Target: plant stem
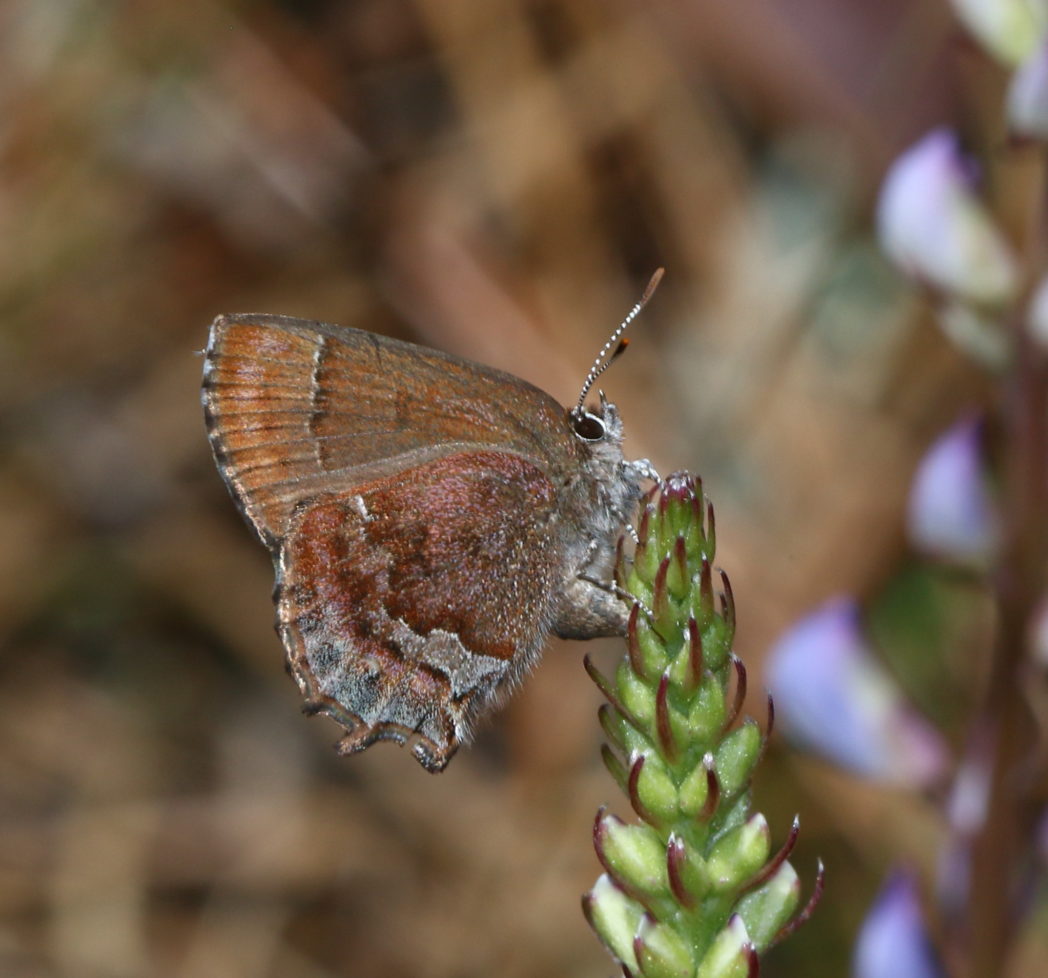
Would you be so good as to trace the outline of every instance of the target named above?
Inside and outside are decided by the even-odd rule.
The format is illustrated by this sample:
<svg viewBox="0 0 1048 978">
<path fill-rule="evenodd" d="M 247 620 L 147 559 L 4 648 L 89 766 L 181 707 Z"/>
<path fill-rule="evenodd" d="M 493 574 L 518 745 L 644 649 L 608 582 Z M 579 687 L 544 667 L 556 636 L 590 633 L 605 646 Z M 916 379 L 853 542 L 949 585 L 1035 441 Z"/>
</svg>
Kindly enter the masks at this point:
<svg viewBox="0 0 1048 978">
<path fill-rule="evenodd" d="M 998 978 L 1005 973 L 1007 951 L 1022 919 L 1021 899 L 1030 868 L 1029 846 L 1048 772 L 1035 751 L 1037 728 L 1025 691 L 1031 664 L 1028 654 L 1030 624 L 1045 593 L 1045 564 L 1048 535 L 1048 365 L 1043 351 L 1030 339 L 1024 323 L 1016 332 L 1016 367 L 1005 380 L 1002 411 L 1008 455 L 1005 482 L 1005 545 L 994 583 L 999 619 L 996 644 L 984 703 L 976 725 L 977 741 L 986 745 L 985 762 L 989 763 L 985 817 L 972 842 L 967 911 L 967 978 Z"/>
</svg>

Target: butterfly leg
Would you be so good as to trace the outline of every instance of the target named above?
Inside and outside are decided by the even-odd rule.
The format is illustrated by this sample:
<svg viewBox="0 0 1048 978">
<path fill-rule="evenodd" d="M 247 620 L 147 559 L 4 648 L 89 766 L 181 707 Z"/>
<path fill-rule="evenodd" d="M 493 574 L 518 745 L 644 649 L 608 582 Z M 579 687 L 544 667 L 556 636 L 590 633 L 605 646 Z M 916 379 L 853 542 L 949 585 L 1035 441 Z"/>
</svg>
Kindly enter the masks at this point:
<svg viewBox="0 0 1048 978">
<path fill-rule="evenodd" d="M 650 461 L 645 458 L 622 462 L 623 467 L 630 477 L 636 481 L 648 480 L 658 484 L 661 480 L 658 472 Z"/>
<path fill-rule="evenodd" d="M 552 630 L 561 638 L 580 639 L 625 635 L 629 610 L 614 585 L 583 576 L 573 578 L 564 590 L 559 613 Z"/>
<path fill-rule="evenodd" d="M 552 629 L 559 637 L 577 639 L 625 635 L 629 606 L 621 592 L 610 578 L 608 567 L 611 557 L 599 540 L 590 541 L 587 555 L 576 576 L 567 582 L 561 597 L 560 609 Z"/>
</svg>

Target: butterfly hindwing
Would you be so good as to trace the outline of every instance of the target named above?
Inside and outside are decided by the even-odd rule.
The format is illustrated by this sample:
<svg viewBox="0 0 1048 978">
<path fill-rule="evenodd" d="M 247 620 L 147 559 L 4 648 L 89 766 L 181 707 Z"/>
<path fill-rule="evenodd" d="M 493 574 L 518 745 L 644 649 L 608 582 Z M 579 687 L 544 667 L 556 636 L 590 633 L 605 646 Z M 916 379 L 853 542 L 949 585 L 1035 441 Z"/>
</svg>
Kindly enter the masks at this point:
<svg viewBox="0 0 1048 978">
<path fill-rule="evenodd" d="M 280 552 L 278 572 L 278 619 L 293 670 L 313 710 L 330 714 L 350 731 L 341 746 L 347 752 L 363 749 L 378 738 L 413 742 L 416 755 L 430 770 L 441 770 L 468 733 L 470 724 L 497 695 L 500 688 L 519 678 L 535 662 L 554 613 L 561 575 L 555 543 L 558 529 L 553 487 L 542 470 L 518 456 L 493 452 L 461 453 L 359 487 L 348 497 L 327 497 L 298 508 Z M 517 517 L 523 506 L 537 518 L 524 522 Z"/>
</svg>

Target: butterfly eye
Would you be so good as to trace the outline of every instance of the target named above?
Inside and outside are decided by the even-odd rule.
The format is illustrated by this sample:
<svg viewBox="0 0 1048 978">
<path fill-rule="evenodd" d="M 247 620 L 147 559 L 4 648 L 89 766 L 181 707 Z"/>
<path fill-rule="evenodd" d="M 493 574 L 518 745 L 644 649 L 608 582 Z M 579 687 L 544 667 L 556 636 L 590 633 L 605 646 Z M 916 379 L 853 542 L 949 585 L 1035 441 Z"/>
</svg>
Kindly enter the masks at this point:
<svg viewBox="0 0 1048 978">
<path fill-rule="evenodd" d="M 580 439 L 589 442 L 601 441 L 605 437 L 606 429 L 603 420 L 595 415 L 586 412 L 572 413 L 572 426 L 575 433 Z"/>
</svg>

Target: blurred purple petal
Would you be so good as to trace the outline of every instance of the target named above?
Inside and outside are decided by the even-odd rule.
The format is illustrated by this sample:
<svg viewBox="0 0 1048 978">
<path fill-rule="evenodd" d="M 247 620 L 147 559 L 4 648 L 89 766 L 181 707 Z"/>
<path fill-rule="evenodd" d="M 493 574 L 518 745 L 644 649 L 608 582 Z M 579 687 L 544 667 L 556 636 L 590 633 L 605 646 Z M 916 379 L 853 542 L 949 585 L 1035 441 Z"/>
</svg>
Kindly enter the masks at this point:
<svg viewBox="0 0 1048 978">
<path fill-rule="evenodd" d="M 914 787 L 933 782 L 944 770 L 947 752 L 938 733 L 905 703 L 895 684 L 872 655 L 859 630 L 857 608 L 850 599 L 834 599 L 790 629 L 770 651 L 765 675 L 776 704 L 776 712 L 788 734 L 806 748 L 865 777 Z"/>
<path fill-rule="evenodd" d="M 1048 12 L 1043 4 L 1026 0 L 951 0 L 956 12 L 972 34 L 983 44 L 988 51 L 1009 67 L 1015 67 L 1026 59 L 1044 36 L 1048 19 Z"/>
<path fill-rule="evenodd" d="M 919 549 L 937 556 L 982 567 L 989 563 L 999 542 L 999 521 L 988 490 L 982 464 L 979 421 L 968 417 L 957 423 L 935 442 L 919 465 L 911 487 L 908 510 L 908 529 L 912 543 Z"/>
<path fill-rule="evenodd" d="M 1048 277 L 1039 282 L 1030 299 L 1027 314 L 1028 327 L 1033 338 L 1042 348 L 1048 348 Z"/>
<path fill-rule="evenodd" d="M 936 884 L 936 896 L 939 907 L 946 913 L 961 914 L 968 898 L 971 873 L 972 840 L 984 825 L 989 800 L 991 755 L 989 739 L 980 733 L 969 745 L 966 757 L 956 772 L 945 807 L 945 811 L 950 829 L 938 854 L 938 868 Z"/>
<path fill-rule="evenodd" d="M 980 744 L 959 768 L 953 782 L 946 808 L 949 822 L 954 834 L 971 837 L 980 830 L 985 820 L 990 788 L 989 756 L 985 745 Z"/>
<path fill-rule="evenodd" d="M 1009 85 L 1007 100 L 1007 117 L 1012 131 L 1018 135 L 1044 140 L 1048 138 L 1048 46 L 1043 45 L 1026 60 L 1014 74 Z"/>
<path fill-rule="evenodd" d="M 896 160 L 882 186 L 876 215 L 881 243 L 888 255 L 916 279 L 965 301 L 990 305 L 1001 305 L 1015 294 L 1018 279 L 1015 263 L 1009 248 L 971 188 L 971 164 L 959 151 L 956 137 L 951 131 L 943 128 L 933 130 Z"/>
<path fill-rule="evenodd" d="M 927 935 L 914 880 L 909 873 L 897 872 L 887 882 L 867 916 L 857 941 L 853 964 L 853 978 L 942 978 L 943 974 Z"/>
</svg>

